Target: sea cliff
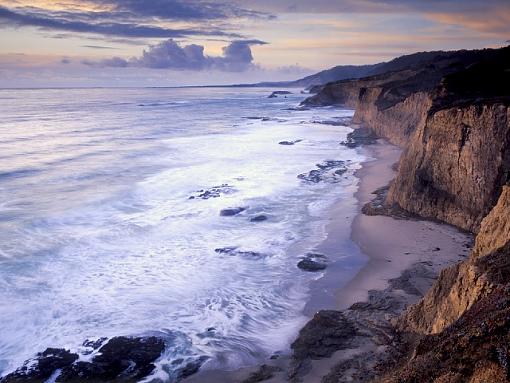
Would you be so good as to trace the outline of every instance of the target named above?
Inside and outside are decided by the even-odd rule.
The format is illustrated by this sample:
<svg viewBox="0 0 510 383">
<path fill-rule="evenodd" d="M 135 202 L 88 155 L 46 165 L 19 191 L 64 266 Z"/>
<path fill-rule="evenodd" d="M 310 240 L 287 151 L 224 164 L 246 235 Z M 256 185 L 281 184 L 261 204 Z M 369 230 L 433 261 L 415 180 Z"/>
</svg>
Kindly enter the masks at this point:
<svg viewBox="0 0 510 383">
<path fill-rule="evenodd" d="M 388 357 L 378 365 L 378 372 L 369 380 L 389 382 L 504 382 L 510 379 L 510 351 L 508 347 L 510 321 L 510 125 L 510 47 L 502 49 L 452 53 L 442 58 L 435 58 L 408 69 L 363 79 L 331 83 L 315 89 L 316 94 L 303 102 L 306 106 L 345 105 L 355 108 L 354 122 L 403 149 L 395 178 L 384 193 L 379 193 L 378 205 L 384 205 L 383 214 L 400 211 L 411 216 L 444 222 L 476 235 L 475 244 L 468 258 L 442 270 L 437 280 L 421 300 L 409 306 L 392 323 L 395 333 L 388 345 L 392 345 L 393 359 Z"/>
</svg>

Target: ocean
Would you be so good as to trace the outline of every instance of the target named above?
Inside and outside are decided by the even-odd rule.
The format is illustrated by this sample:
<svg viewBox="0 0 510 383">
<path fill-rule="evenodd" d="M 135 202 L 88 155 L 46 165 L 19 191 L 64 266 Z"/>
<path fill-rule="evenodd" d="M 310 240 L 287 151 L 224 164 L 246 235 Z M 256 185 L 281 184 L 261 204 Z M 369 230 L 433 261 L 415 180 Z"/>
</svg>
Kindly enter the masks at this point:
<svg viewBox="0 0 510 383">
<path fill-rule="evenodd" d="M 200 357 L 208 359 L 203 368 L 233 369 L 253 364 L 277 351 L 285 351 L 308 318 L 304 309 L 310 300 L 312 287 L 324 273 L 299 270 L 296 264 L 326 238 L 331 209 L 342 212 L 348 224 L 356 212 L 356 171 L 365 157 L 360 151 L 340 144 L 352 130 L 347 124 L 354 111 L 335 108 L 295 109 L 306 96 L 293 89 L 290 95 L 268 98 L 272 88 L 135 88 L 131 89 L 54 89 L 0 90 L 0 375 L 6 374 L 47 347 L 64 347 L 80 353 L 84 340 L 121 335 L 157 335 L 166 339 L 168 347 L 159 361 L 156 376 L 172 382 L 174 369 Z M 356 263 L 348 230 L 338 237 L 339 250 L 327 255 L 329 265 Z"/>
</svg>

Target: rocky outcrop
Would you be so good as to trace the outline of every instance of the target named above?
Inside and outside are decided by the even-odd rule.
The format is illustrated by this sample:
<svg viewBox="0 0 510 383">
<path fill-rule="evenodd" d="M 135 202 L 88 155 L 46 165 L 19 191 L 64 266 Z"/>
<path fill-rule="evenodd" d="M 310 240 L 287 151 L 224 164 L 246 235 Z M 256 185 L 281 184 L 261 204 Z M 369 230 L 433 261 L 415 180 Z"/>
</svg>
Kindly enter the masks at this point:
<svg viewBox="0 0 510 383">
<path fill-rule="evenodd" d="M 483 221 L 480 231 L 476 239 L 475 246 L 468 261 L 456 265 L 443 270 L 439 278 L 427 295 L 417 304 L 409 308 L 399 322 L 402 329 L 424 334 L 439 333 L 453 323 L 475 303 L 490 293 L 500 285 L 506 285 L 510 279 L 510 186 L 505 186 L 497 204 Z"/>
<path fill-rule="evenodd" d="M 497 288 L 476 303 L 453 324 L 441 333 L 433 335 L 428 335 L 420 339 L 412 355 L 406 362 L 395 368 L 391 368 L 389 373 L 378 381 L 384 383 L 420 382 L 441 383 L 458 383 L 462 382 L 479 383 L 502 383 L 510 381 L 510 351 L 508 346 L 510 342 L 510 292 L 508 288 Z"/>
<path fill-rule="evenodd" d="M 55 382 L 136 382 L 152 373 L 155 367 L 154 363 L 160 356 L 164 350 L 165 344 L 161 338 L 153 337 L 114 337 L 101 346 L 101 342 L 95 342 L 92 348 L 98 348 L 97 353 L 90 361 L 78 361 L 79 355 L 63 349 L 48 348 L 33 359 L 28 361 L 20 368 L 0 380 L 1 383 L 44 382 L 54 376 Z"/>
</svg>

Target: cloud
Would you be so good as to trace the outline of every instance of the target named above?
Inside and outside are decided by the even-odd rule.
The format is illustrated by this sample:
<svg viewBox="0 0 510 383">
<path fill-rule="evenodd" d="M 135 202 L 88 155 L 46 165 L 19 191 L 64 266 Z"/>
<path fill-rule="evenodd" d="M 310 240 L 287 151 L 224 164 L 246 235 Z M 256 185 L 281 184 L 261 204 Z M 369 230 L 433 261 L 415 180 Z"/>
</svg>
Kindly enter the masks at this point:
<svg viewBox="0 0 510 383">
<path fill-rule="evenodd" d="M 116 48 L 107 46 L 93 45 L 82 45 L 82 47 L 93 49 L 104 50 L 114 50 L 118 48 Z"/>
<path fill-rule="evenodd" d="M 132 38 L 179 38 L 191 36 L 222 36 L 232 38 L 238 38 L 243 37 L 236 33 L 229 32 L 217 27 L 202 24 L 195 27 L 181 28 L 171 28 L 158 24 L 157 20 L 144 18 L 134 14 L 119 12 L 97 11 L 85 12 L 53 11 L 31 7 L 18 8 L 14 10 L 0 6 L 0 25 L 18 27 L 38 27 L 44 30 L 99 34 L 105 36 L 112 36 Z"/>
<path fill-rule="evenodd" d="M 187 0 L 153 0 L 149 1 L 145 0 L 91 0 L 93 3 L 105 6 L 113 7 L 114 10 L 121 12 L 129 12 L 137 15 L 153 17 L 169 20 L 185 20 L 189 21 L 198 20 L 210 20 L 236 18 L 262 18 L 269 19 L 275 17 L 269 13 L 257 11 L 243 7 L 237 6 L 229 2 L 217 1 Z"/>
<path fill-rule="evenodd" d="M 142 56 L 128 59 L 115 57 L 97 62 L 89 61 L 83 61 L 84 64 L 92 66 L 119 67 L 140 67 L 158 69 L 189 70 L 195 71 L 210 70 L 216 70 L 230 72 L 240 72 L 254 67 L 251 46 L 256 45 L 263 45 L 268 43 L 260 40 L 239 40 L 231 42 L 228 46 L 224 47 L 222 56 L 209 56 L 204 54 L 204 48 L 202 45 L 192 44 L 181 46 L 172 39 L 168 39 L 143 51 Z"/>
<path fill-rule="evenodd" d="M 500 35 L 501 34 L 510 34 L 510 1 L 507 9 L 483 9 L 476 13 L 456 12 L 448 13 L 430 12 L 426 13 L 426 16 L 433 20 L 446 25 L 456 25 L 483 33 Z"/>
</svg>

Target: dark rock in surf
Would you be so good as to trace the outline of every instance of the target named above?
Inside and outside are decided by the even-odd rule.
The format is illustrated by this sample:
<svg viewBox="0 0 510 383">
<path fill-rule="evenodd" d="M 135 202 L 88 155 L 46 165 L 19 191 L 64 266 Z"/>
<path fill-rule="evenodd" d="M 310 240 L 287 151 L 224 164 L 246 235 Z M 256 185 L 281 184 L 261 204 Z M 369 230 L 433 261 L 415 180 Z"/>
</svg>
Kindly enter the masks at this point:
<svg viewBox="0 0 510 383">
<path fill-rule="evenodd" d="M 299 140 L 289 141 L 285 141 L 287 140 L 281 141 L 279 143 L 280 145 L 289 146 L 293 145 L 302 141 L 301 139 L 297 139 Z"/>
<path fill-rule="evenodd" d="M 225 194 L 233 194 L 236 190 L 234 187 L 228 184 L 221 184 L 223 185 L 214 186 L 206 190 L 202 189 L 195 191 L 197 193 L 187 198 L 190 199 L 195 199 L 197 198 L 206 200 L 210 198 L 217 198 Z"/>
<path fill-rule="evenodd" d="M 314 169 L 306 173 L 299 174 L 297 177 L 302 180 L 307 182 L 312 183 L 326 182 L 335 183 L 339 181 L 341 176 L 347 171 L 346 162 L 339 160 L 327 160 L 322 163 L 315 166 L 319 169 Z"/>
<path fill-rule="evenodd" d="M 46 350 L 36 355 L 36 357 L 25 362 L 24 365 L 0 380 L 3 383 L 40 382 L 44 382 L 50 378 L 55 371 L 71 365 L 78 359 L 78 355 L 69 351 L 69 350 L 53 348 L 47 348 Z"/>
<path fill-rule="evenodd" d="M 219 254 L 230 254 L 234 252 L 234 251 L 238 249 L 238 247 L 236 246 L 232 246 L 228 247 L 216 248 L 214 251 Z"/>
<path fill-rule="evenodd" d="M 104 345 L 99 349 L 98 354 L 94 356 L 90 362 L 81 361 L 65 367 L 62 370 L 56 381 L 59 382 L 74 382 L 79 381 L 102 382 L 107 382 L 115 380 L 125 382 L 135 382 L 149 375 L 155 368 L 154 362 L 159 358 L 165 347 L 165 343 L 162 339 L 155 337 L 121 337 L 113 337 Z"/>
<path fill-rule="evenodd" d="M 325 263 L 316 261 L 311 259 L 304 259 L 299 262 L 298 262 L 297 266 L 302 270 L 312 272 L 320 271 L 326 269 L 327 265 Z"/>
<path fill-rule="evenodd" d="M 242 212 L 246 210 L 246 207 L 233 207 L 235 208 L 230 208 L 222 209 L 220 212 L 220 216 L 233 216 L 237 215 Z"/>
<path fill-rule="evenodd" d="M 177 370 L 176 375 L 177 375 L 177 379 L 178 381 L 182 379 L 184 379 L 198 372 L 200 368 L 203 364 L 205 361 L 209 359 L 209 357 L 205 356 L 204 356 L 199 357 L 199 358 L 189 362 L 183 367 Z"/>
<path fill-rule="evenodd" d="M 265 221 L 269 218 L 265 215 L 258 215 L 256 216 L 255 216 L 251 218 L 250 217 L 250 222 L 260 222 Z"/>
<path fill-rule="evenodd" d="M 274 91 L 267 97 L 270 98 L 276 98 L 280 95 L 285 95 L 292 94 L 292 92 L 288 91 Z"/>
<path fill-rule="evenodd" d="M 315 272 L 324 270 L 327 266 L 327 258 L 325 255 L 318 253 L 307 253 L 299 263 L 298 261 L 297 267 L 305 271 L 311 272 Z"/>
<path fill-rule="evenodd" d="M 336 117 L 336 118 L 329 120 L 312 120 L 311 123 L 327 125 L 336 126 L 342 126 L 346 127 L 350 125 L 352 121 L 352 117 Z"/>
<path fill-rule="evenodd" d="M 103 344 L 107 339 L 106 337 L 102 337 L 96 340 L 88 340 L 84 341 L 82 345 L 88 349 L 83 353 L 86 355 L 91 353 L 95 350 L 96 350 L 103 345 Z"/>
<path fill-rule="evenodd" d="M 262 258 L 264 256 L 262 253 L 254 251 L 250 251 L 238 250 L 238 247 L 234 246 L 229 247 L 215 248 L 215 252 L 219 254 L 223 254 L 233 256 L 242 256 L 254 259 Z"/>
</svg>

